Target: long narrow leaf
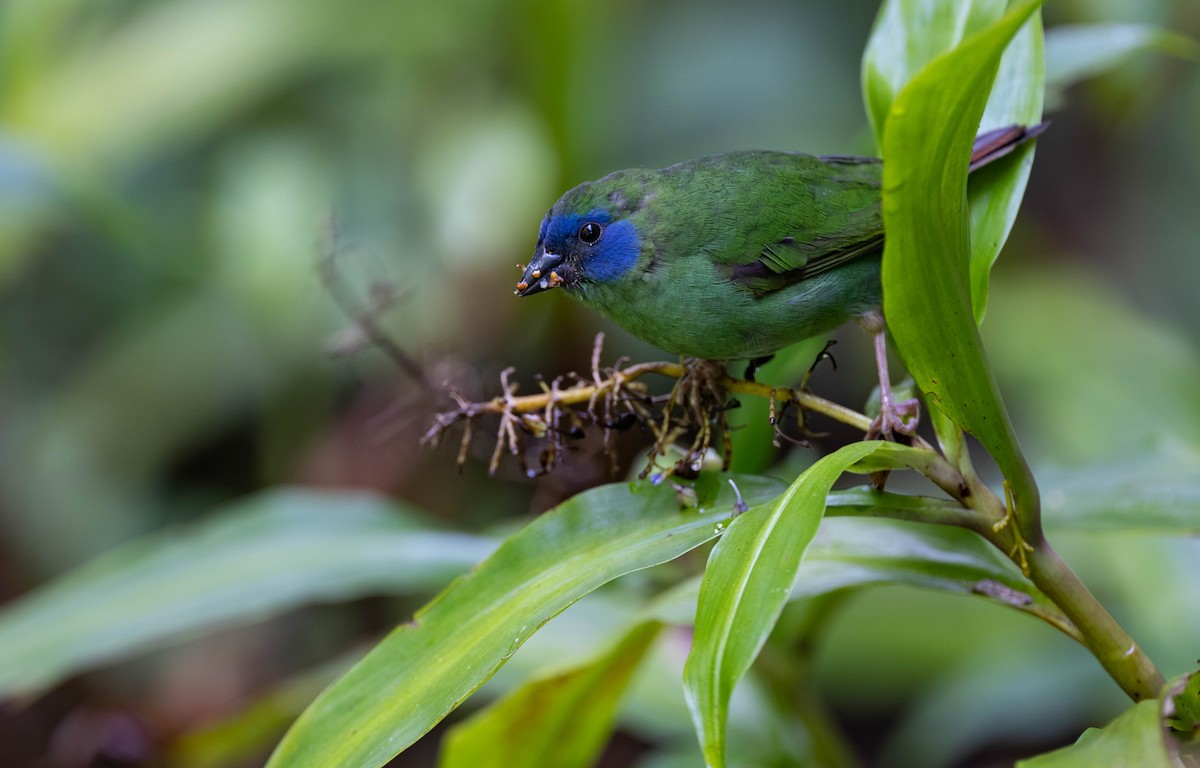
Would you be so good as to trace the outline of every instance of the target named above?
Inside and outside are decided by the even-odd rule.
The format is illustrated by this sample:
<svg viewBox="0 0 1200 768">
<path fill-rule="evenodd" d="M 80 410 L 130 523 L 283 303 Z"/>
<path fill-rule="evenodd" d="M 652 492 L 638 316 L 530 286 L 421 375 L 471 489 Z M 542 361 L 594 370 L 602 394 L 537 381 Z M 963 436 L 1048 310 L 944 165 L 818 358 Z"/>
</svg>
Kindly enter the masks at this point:
<svg viewBox="0 0 1200 768">
<path fill-rule="evenodd" d="M 1032 167 L 1036 143 L 1030 142 L 1017 147 L 1010 157 L 972 173 L 968 191 L 970 218 L 970 281 L 972 306 L 976 323 L 981 323 L 987 309 L 990 272 L 1014 224 Z M 1041 122 L 1044 96 L 1045 65 L 1044 42 L 1040 14 L 1035 14 L 1017 33 L 1004 51 L 978 132 L 1014 125 L 1035 125 Z"/>
<path fill-rule="evenodd" d="M 870 586 L 908 586 L 914 588 L 978 596 L 996 604 L 1042 618 L 1062 618 L 1054 605 L 1014 567 L 1012 563 L 977 535 L 959 528 L 872 517 L 832 517 L 850 506 L 865 515 L 865 500 L 874 494 L 853 490 L 835 492 L 829 496 L 826 516 L 802 559 L 789 593 L 789 600 L 804 599 Z M 700 586 L 699 577 L 680 584 L 660 597 L 653 615 L 671 623 L 686 624 L 694 617 Z"/>
<path fill-rule="evenodd" d="M 877 145 L 883 148 L 885 126 L 894 101 L 910 80 L 935 58 L 952 50 L 967 36 L 998 20 L 1004 13 L 1006 0 L 885 0 L 881 5 L 864 52 L 862 71 L 862 87 L 867 113 L 875 133 Z"/>
<path fill-rule="evenodd" d="M 825 521 L 801 565 L 791 593 L 793 598 L 814 596 L 847 587 L 880 584 L 900 584 L 959 593 L 973 593 L 988 597 L 996 596 L 989 588 L 1006 587 L 1011 595 L 1020 595 L 1032 602 L 1036 599 L 1047 607 L 1052 605 L 1011 563 L 979 536 L 966 530 L 944 526 L 931 526 L 878 518 L 831 518 Z M 1005 603 L 1022 607 L 1011 599 Z"/>
<path fill-rule="evenodd" d="M 307 602 L 344 600 L 367 594 L 434 590 L 489 554 L 495 544 L 475 536 L 428 530 L 409 509 L 371 494 L 292 489 L 268 492 L 233 504 L 203 522 L 148 536 L 111 552 L 6 607 L 0 614 L 0 695 L 35 694 L 67 676 L 230 623 L 266 618 Z"/>
<path fill-rule="evenodd" d="M 725 736 L 729 700 L 734 687 L 754 660 L 783 609 L 803 555 L 819 526 L 830 487 L 846 468 L 875 451 L 881 443 L 865 442 L 848 445 L 811 466 L 774 502 L 752 509 L 736 518 L 712 552 L 699 593 L 693 647 L 684 670 L 685 689 L 707 764 L 713 768 L 725 766 Z"/>
<path fill-rule="evenodd" d="M 447 735 L 439 768 L 587 768 L 596 762 L 610 735 L 619 700 L 631 677 L 663 625 L 656 622 L 643 622 L 626 631 L 617 643 L 597 658 L 554 676 L 531 681 L 451 730 Z"/>
<path fill-rule="evenodd" d="M 971 147 L 1005 46 L 1040 5 L 1040 0 L 1031 0 L 928 66 L 907 86 L 894 103 L 884 131 L 884 216 L 887 233 L 883 269 L 885 315 L 910 371 L 931 403 L 983 443 L 1013 485 L 1021 510 L 1037 509 L 1036 491 L 983 353 L 971 300 L 966 189 L 967 165 Z"/>
<path fill-rule="evenodd" d="M 498 669 L 537 628 L 582 596 L 618 576 L 674 558 L 720 534 L 734 503 L 728 487 L 701 509 L 681 509 L 671 488 L 621 484 L 600 487 L 570 499 L 508 539 L 490 558 L 416 614 L 412 622 L 393 631 L 356 666 L 320 696 L 296 722 L 268 762 L 272 768 L 308 766 L 381 766 L 433 727 Z M 741 493 L 755 503 L 777 496 L 780 486 L 763 478 L 739 478 Z"/>
</svg>

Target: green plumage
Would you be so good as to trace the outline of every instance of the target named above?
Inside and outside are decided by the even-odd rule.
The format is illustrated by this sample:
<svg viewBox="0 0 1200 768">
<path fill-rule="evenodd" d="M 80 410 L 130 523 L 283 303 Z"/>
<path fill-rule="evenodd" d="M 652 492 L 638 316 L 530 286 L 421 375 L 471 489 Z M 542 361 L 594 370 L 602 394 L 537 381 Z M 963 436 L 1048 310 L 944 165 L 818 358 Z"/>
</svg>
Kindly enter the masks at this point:
<svg viewBox="0 0 1200 768">
<path fill-rule="evenodd" d="M 818 157 L 797 153 L 753 151 L 710 156 L 656 170 L 638 169 L 619 171 L 566 192 L 545 217 L 536 252 L 517 288 L 523 296 L 558 286 L 647 342 L 680 355 L 713 359 L 753 358 L 769 355 L 787 345 L 833 329 L 853 316 L 868 313 L 881 305 L 880 262 L 883 240 L 880 160 L 856 157 Z M 1017 126 L 987 133 L 977 141 L 972 168 L 1001 156 L 1042 129 Z"/>
</svg>

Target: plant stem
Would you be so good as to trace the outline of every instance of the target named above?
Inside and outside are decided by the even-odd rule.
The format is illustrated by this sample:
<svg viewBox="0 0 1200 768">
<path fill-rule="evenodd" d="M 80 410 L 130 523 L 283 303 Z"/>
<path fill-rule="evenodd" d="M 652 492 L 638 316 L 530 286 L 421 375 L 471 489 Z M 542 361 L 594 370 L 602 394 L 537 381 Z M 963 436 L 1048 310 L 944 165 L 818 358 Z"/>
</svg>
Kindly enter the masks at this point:
<svg viewBox="0 0 1200 768">
<path fill-rule="evenodd" d="M 666 362 L 652 362 L 634 365 L 616 372 L 612 377 L 593 384 L 576 386 L 553 393 L 545 392 L 519 396 L 500 396 L 485 402 L 468 404 L 467 415 L 499 414 L 509 411 L 520 413 L 539 413 L 551 404 L 568 406 L 586 403 L 618 386 L 623 386 L 648 374 L 656 374 L 678 379 L 686 373 L 683 364 Z M 731 393 L 778 399 L 782 396 L 795 402 L 804 410 L 819 413 L 865 432 L 870 427 L 871 419 L 865 415 L 839 404 L 804 391 L 772 386 L 768 384 L 743 380 L 725 375 L 717 382 Z"/>
<path fill-rule="evenodd" d="M 1157 697 L 1164 684 L 1163 676 L 1142 650 L 1090 592 L 1044 538 L 1039 538 L 1027 556 L 1030 568 L 1030 577 L 1036 586 L 1055 603 L 1080 631 L 1084 644 L 1110 675 L 1135 702 Z"/>
<path fill-rule="evenodd" d="M 868 416 L 834 402 L 802 390 L 773 387 L 769 385 L 726 376 L 720 383 L 727 391 L 737 394 L 747 394 L 767 398 L 777 397 L 784 394 L 805 410 L 822 414 L 842 423 L 866 432 L 873 421 Z"/>
<path fill-rule="evenodd" d="M 1009 493 L 1007 505 L 981 481 L 970 464 L 959 433 L 959 443 L 954 446 L 966 493 L 954 493 L 953 470 L 942 457 L 933 452 L 925 465 L 911 465 L 976 513 L 962 520 L 1007 555 L 1062 613 L 1065 623 L 1056 616 L 1039 616 L 1087 647 L 1118 685 L 1135 701 L 1156 697 L 1165 683 L 1161 674 L 1142 650 L 1098 601 L 1048 543 L 1042 531 L 1037 506 L 1037 491 L 1030 474 L 1019 478 L 1033 507 L 1025 507 L 1025 518 L 1010 517 L 1017 506 Z M 972 526 L 981 519 L 992 523 L 981 526 Z M 939 435 L 952 434 L 954 430 L 939 430 Z"/>
<path fill-rule="evenodd" d="M 877 498 L 866 506 L 873 514 L 967 528 L 981 535 L 1007 555 L 1063 614 L 1034 613 L 1087 647 L 1113 679 L 1135 701 L 1157 697 L 1164 684 L 1162 674 L 1047 543 L 1041 530 L 1037 487 L 1022 457 L 1016 476 L 1004 484 L 1008 504 L 982 482 L 971 464 L 960 429 L 939 413 L 932 414 L 945 457 L 917 437 L 905 463 L 947 493 L 960 507 L 930 500 L 880 506 Z M 537 422 L 537 415 L 550 408 L 593 402 L 608 393 L 621 390 L 644 375 L 653 373 L 679 379 L 688 371 L 683 364 L 667 362 L 643 363 L 603 374 L 598 363 L 600 342 L 598 338 L 592 380 L 583 379 L 567 389 L 550 388 L 536 394 L 517 396 L 505 380 L 505 395 L 483 403 L 460 402 L 460 410 L 440 417 L 425 439 L 436 437 L 449 424 L 490 412 Z M 793 402 L 805 410 L 819 413 L 867 432 L 872 420 L 863 414 L 798 389 L 785 389 L 725 375 L 716 381 L 727 392 Z M 842 514 L 860 512 L 852 502 L 841 509 Z"/>
<path fill-rule="evenodd" d="M 1000 523 L 978 531 L 1023 569 L 1026 575 L 1060 610 L 1071 626 L 1058 627 L 1085 646 L 1096 658 L 1117 684 L 1135 701 L 1157 697 L 1164 684 L 1164 678 L 1149 658 L 1092 594 L 1054 550 L 1042 533 L 1039 516 L 1034 518 L 1035 528 L 1032 538 L 1015 520 L 1007 520 L 1005 504 L 971 472 L 966 478 L 973 491 L 964 503 L 973 507 L 984 517 Z"/>
</svg>

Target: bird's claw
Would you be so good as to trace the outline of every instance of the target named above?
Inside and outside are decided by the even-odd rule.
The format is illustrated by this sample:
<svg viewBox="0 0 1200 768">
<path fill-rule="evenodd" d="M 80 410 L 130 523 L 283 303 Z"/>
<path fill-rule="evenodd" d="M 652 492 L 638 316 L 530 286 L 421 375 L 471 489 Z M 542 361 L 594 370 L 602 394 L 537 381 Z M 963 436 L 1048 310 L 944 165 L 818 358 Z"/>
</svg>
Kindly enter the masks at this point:
<svg viewBox="0 0 1200 768">
<path fill-rule="evenodd" d="M 881 406 L 879 415 L 873 420 L 866 434 L 868 440 L 880 438 L 891 441 L 897 435 L 910 436 L 914 434 L 919 424 L 920 414 L 919 399 L 913 398 L 895 403 L 885 403 Z"/>
<path fill-rule="evenodd" d="M 919 401 L 914 398 L 896 402 L 889 397 L 881 405 L 879 414 L 872 422 L 865 436 L 866 440 L 882 439 L 886 441 L 895 441 L 897 435 L 911 437 L 915 432 L 919 423 Z M 873 486 L 882 492 L 891 471 L 878 471 L 871 474 Z"/>
<path fill-rule="evenodd" d="M 768 363 L 774 358 L 774 353 L 769 355 L 761 356 L 750 359 L 747 363 L 747 367 L 744 376 L 745 381 L 755 382 L 757 374 L 762 367 Z"/>
</svg>

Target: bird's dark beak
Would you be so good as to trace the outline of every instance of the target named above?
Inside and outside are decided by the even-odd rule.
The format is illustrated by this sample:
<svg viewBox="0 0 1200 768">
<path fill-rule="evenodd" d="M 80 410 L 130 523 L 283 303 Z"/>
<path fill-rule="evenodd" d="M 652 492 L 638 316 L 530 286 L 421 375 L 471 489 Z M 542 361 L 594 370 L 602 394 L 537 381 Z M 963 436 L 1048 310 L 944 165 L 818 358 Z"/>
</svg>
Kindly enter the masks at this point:
<svg viewBox="0 0 1200 768">
<path fill-rule="evenodd" d="M 564 260 L 562 256 L 545 251 L 543 246 L 539 245 L 536 250 L 531 261 L 525 268 L 521 279 L 516 286 L 515 294 L 522 297 L 532 295 L 559 286 L 565 280 L 564 267 Z"/>
</svg>

